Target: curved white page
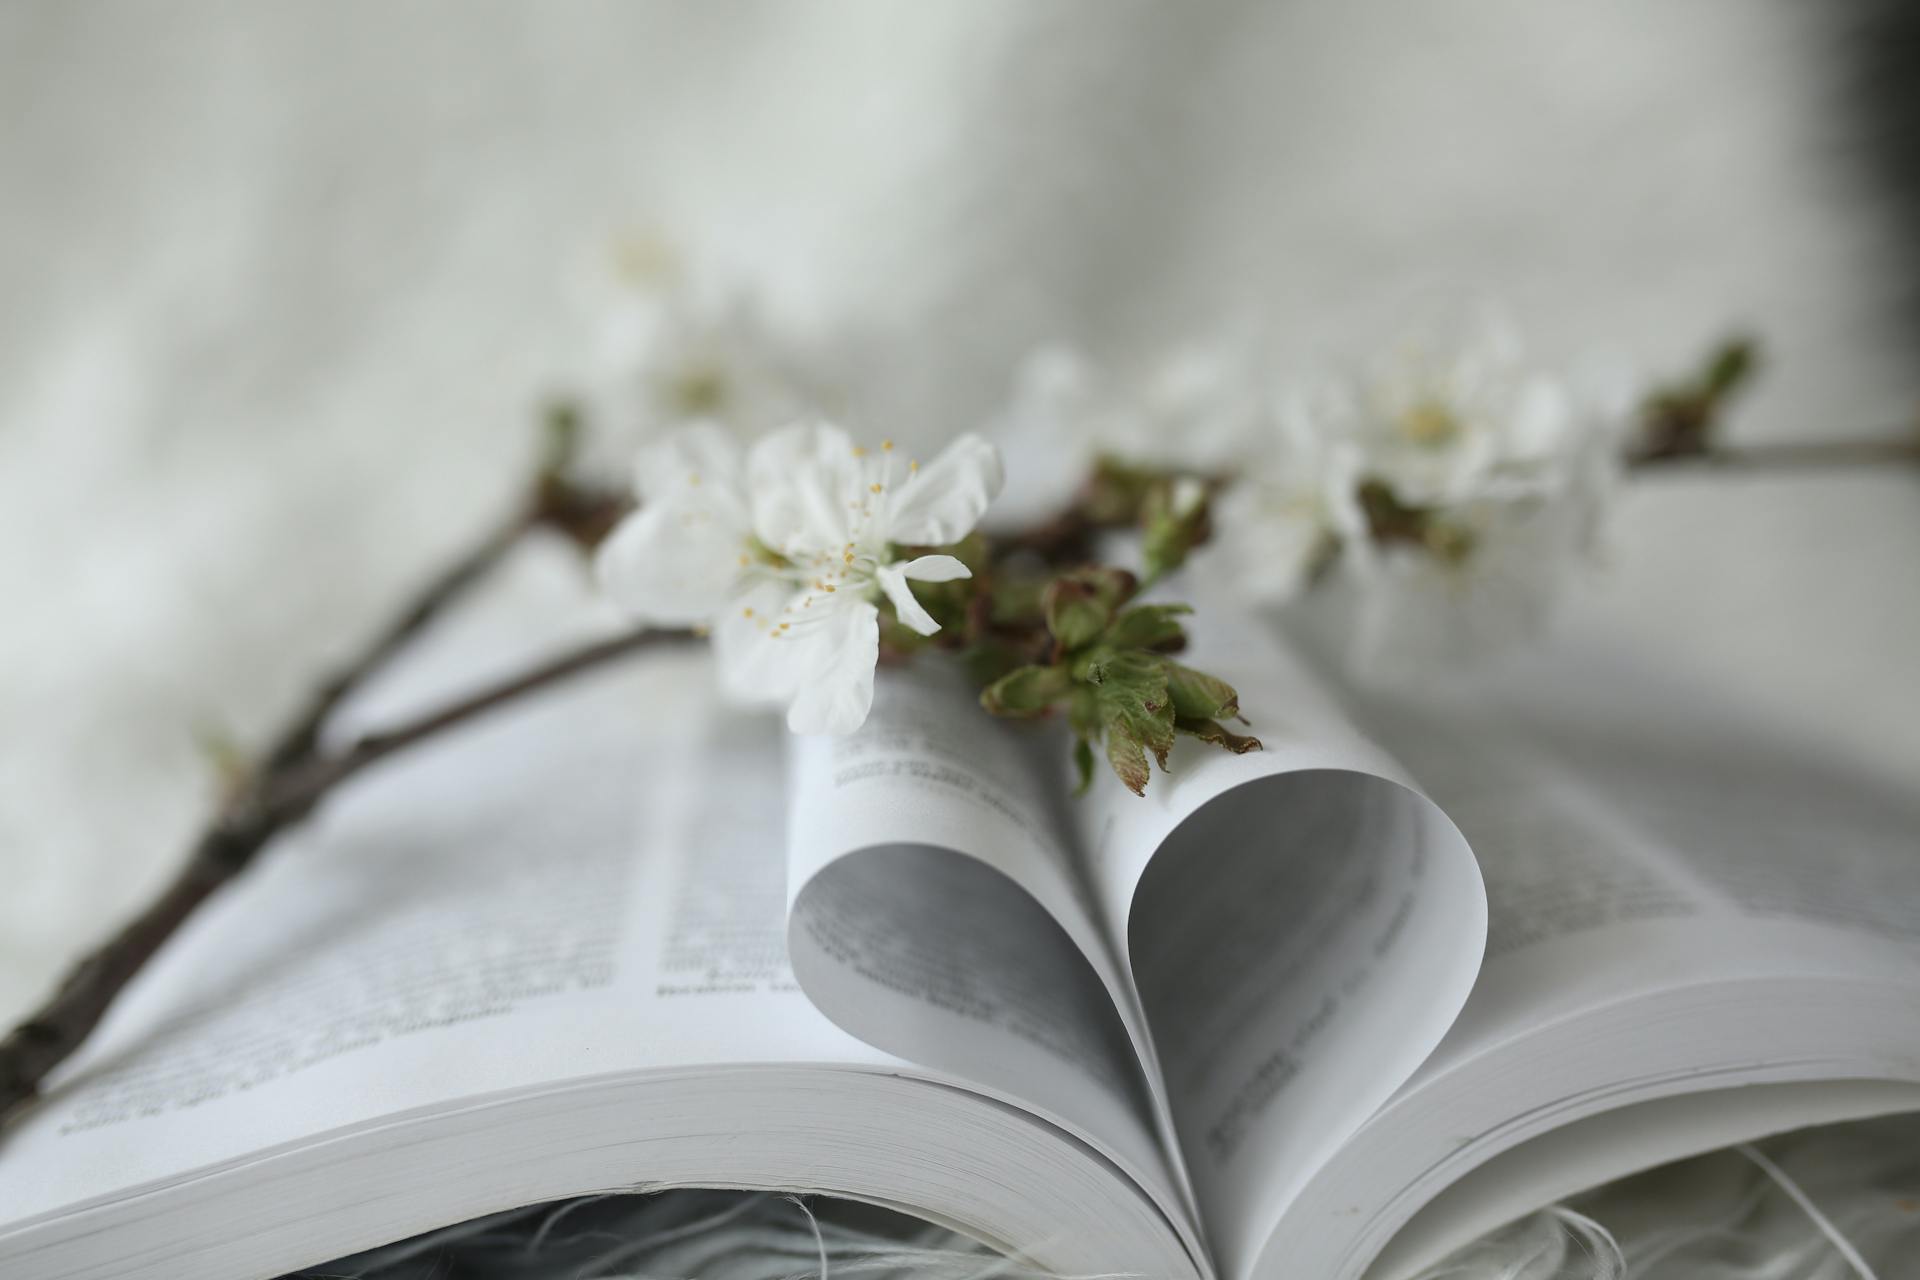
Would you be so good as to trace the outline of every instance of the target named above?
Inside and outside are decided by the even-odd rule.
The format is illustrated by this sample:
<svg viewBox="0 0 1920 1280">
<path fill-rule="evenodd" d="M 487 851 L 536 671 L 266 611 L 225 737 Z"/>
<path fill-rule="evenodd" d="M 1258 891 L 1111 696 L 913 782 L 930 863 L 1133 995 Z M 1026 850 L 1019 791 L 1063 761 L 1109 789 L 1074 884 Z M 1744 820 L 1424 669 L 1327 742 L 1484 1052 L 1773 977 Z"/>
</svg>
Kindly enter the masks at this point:
<svg viewBox="0 0 1920 1280">
<path fill-rule="evenodd" d="M 1198 633 L 1189 663 L 1234 682 L 1264 749 L 1237 757 L 1184 740 L 1142 800 L 1109 787 L 1082 816 L 1099 904 L 1138 988 L 1183 1151 L 1222 1275 L 1244 1275 L 1290 1202 L 1314 1173 L 1418 1067 L 1441 1040 L 1471 991 L 1485 944 L 1487 905 L 1479 870 L 1468 844 L 1441 810 L 1405 780 L 1396 764 L 1361 737 L 1293 655 L 1263 628 L 1217 622 Z"/>
<path fill-rule="evenodd" d="M 795 739 L 790 772 L 788 952 L 795 976 L 817 1009 L 872 1046 L 1014 1098 L 1092 1140 L 1138 1179 L 1201 1255 L 1184 1182 L 1169 1160 L 1165 1114 L 1141 1065 L 1144 1038 L 1126 979 L 1117 969 L 1084 886 L 1066 816 L 1068 786 L 1059 739 L 990 720 L 956 673 L 927 663 L 914 671 L 883 673 L 868 722 L 852 736 Z"/>
<path fill-rule="evenodd" d="M 1383 1274 L 1401 1274 L 1488 1221 L 1487 1205 L 1509 1217 L 1583 1184 L 1743 1138 L 1833 1118 L 1828 1098 L 1860 1095 L 1881 1110 L 1913 1106 L 1920 1075 L 1920 865 L 1914 856 L 1920 808 L 1910 791 L 1833 761 L 1818 741 L 1715 698 L 1696 682 L 1595 645 L 1539 656 L 1486 689 L 1453 686 L 1368 700 L 1368 726 L 1400 753 L 1473 840 L 1491 898 L 1489 953 L 1473 994 L 1442 1046 L 1297 1199 L 1271 1249 L 1269 1275 L 1359 1276 L 1380 1249 Z M 1618 1141 L 1647 1114 L 1664 1118 L 1631 1144 Z M 1727 1104 L 1711 1094 L 1740 1086 Z"/>
<path fill-rule="evenodd" d="M 789 948 L 796 976 L 818 1008 L 871 1045 L 1011 1093 L 1166 1169 L 1158 1195 L 1189 1187 L 1224 1275 L 1248 1266 L 1291 1196 L 1431 1052 L 1468 996 L 1485 940 L 1486 903 L 1474 857 L 1451 823 L 1353 730 L 1292 658 L 1259 632 L 1218 630 L 1193 661 L 1234 680 L 1261 719 L 1267 750 L 1238 757 L 1185 742 L 1142 800 L 1102 776 L 1087 799 L 1067 802 L 1063 742 L 980 716 L 966 687 L 929 670 L 883 678 L 870 723 L 853 737 L 798 742 L 793 759 Z"/>
</svg>

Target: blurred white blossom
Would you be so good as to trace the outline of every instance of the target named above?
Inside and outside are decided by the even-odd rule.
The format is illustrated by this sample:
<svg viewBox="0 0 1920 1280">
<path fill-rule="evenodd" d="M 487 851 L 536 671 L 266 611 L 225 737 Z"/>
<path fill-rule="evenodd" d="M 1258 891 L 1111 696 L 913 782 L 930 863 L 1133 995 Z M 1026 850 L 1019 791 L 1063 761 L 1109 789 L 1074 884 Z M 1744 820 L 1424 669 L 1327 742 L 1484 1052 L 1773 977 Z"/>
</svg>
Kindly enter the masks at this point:
<svg viewBox="0 0 1920 1280">
<path fill-rule="evenodd" d="M 863 723 L 870 707 L 879 645 L 879 601 L 884 595 L 902 624 L 925 635 L 939 626 L 912 594 L 909 581 L 943 582 L 971 576 L 963 562 L 948 553 L 899 558 L 899 547 L 945 547 L 967 536 L 1001 488 L 1003 477 L 998 451 L 978 435 L 962 436 L 924 467 L 899 458 L 889 441 L 873 451 L 855 446 L 842 429 L 824 424 L 794 425 L 763 438 L 745 453 L 725 429 L 710 423 L 680 430 L 639 454 L 635 483 L 642 506 L 611 534 L 598 553 L 597 572 L 608 594 L 641 621 L 711 627 L 722 687 L 731 697 L 750 704 L 786 706 L 788 727 L 796 733 L 849 733 Z"/>
<path fill-rule="evenodd" d="M 1349 540 L 1337 568 L 1345 592 L 1343 653 L 1351 670 L 1376 681 L 1400 681 L 1485 659 L 1538 635 L 1593 551 L 1601 521 L 1619 475 L 1619 449 L 1628 418 L 1617 381 L 1608 387 L 1529 363 L 1506 325 L 1482 316 L 1449 332 L 1428 330 L 1395 346 L 1353 385 L 1329 432 L 1348 435 L 1360 449 L 1364 536 Z"/>
<path fill-rule="evenodd" d="M 1015 369 L 1008 401 L 983 428 L 985 436 L 996 444 L 1007 460 L 1007 486 L 994 508 L 994 523 L 1016 526 L 1039 523 L 1067 508 L 1087 481 L 1096 463 L 1100 390 L 1095 369 L 1077 353 L 1065 347 L 1049 346 L 1030 353 Z"/>
<path fill-rule="evenodd" d="M 1113 415 L 1108 451 L 1133 462 L 1152 463 L 1209 473 L 1225 471 L 1244 464 L 1262 443 L 1263 433 L 1270 424 L 1269 393 L 1253 352 L 1244 341 L 1224 340 L 1216 344 L 1181 346 L 1152 366 L 1127 411 Z"/>
<path fill-rule="evenodd" d="M 1478 314 L 1448 327 L 1435 327 L 1404 336 L 1364 369 L 1349 394 L 1350 431 L 1365 455 L 1367 474 L 1388 484 L 1403 504 L 1442 507 L 1485 497 L 1548 491 L 1565 481 L 1570 458 L 1580 445 L 1585 427 L 1565 379 L 1527 364 L 1513 330 L 1498 316 Z"/>
<path fill-rule="evenodd" d="M 1251 345 L 1236 339 L 1213 344 L 1186 343 L 1150 365 L 1139 378 L 1119 378 L 1068 346 L 1043 347 L 1019 367 L 1008 406 L 996 426 L 1002 436 L 1034 441 L 1036 451 L 1056 460 L 1056 468 L 1072 457 L 1081 477 L 1100 456 L 1130 463 L 1199 473 L 1224 473 L 1236 469 L 1262 444 L 1267 418 L 1267 390 Z"/>
<path fill-rule="evenodd" d="M 1411 665 L 1423 646 L 1429 660 L 1458 662 L 1536 633 L 1589 553 L 1615 477 L 1627 406 L 1617 378 L 1611 393 L 1528 359 L 1511 326 L 1485 310 L 1439 316 L 1387 343 L 1378 356 L 1310 386 L 1278 387 L 1250 343 L 1189 344 L 1135 378 L 1112 377 L 1070 351 L 1047 350 L 1027 361 L 995 430 L 1023 453 L 1052 461 L 1058 481 L 1042 489 L 1057 509 L 1100 457 L 1217 484 L 1210 514 L 1211 539 L 1191 558 L 1193 573 L 1259 606 L 1282 605 L 1316 581 L 1340 587 L 1350 634 L 1345 650 L 1361 666 Z"/>
<path fill-rule="evenodd" d="M 1329 429 L 1333 424 L 1303 396 L 1292 396 L 1276 411 L 1267 447 L 1251 451 L 1243 469 L 1231 479 L 1213 506 L 1213 540 L 1195 557 L 1196 572 L 1258 605 L 1282 604 L 1300 591 L 1315 572 L 1328 567 L 1345 547 L 1363 545 L 1369 533 L 1358 495 L 1364 461 L 1357 442 Z"/>
<path fill-rule="evenodd" d="M 824 411 L 831 397 L 820 354 L 772 324 L 753 294 L 728 282 L 692 270 L 669 244 L 656 237 L 634 234 L 617 239 L 579 288 L 584 330 L 583 367 L 575 380 L 602 457 L 630 457 L 635 447 L 666 430 L 694 421 L 721 425 L 745 440 L 805 414 Z"/>
</svg>

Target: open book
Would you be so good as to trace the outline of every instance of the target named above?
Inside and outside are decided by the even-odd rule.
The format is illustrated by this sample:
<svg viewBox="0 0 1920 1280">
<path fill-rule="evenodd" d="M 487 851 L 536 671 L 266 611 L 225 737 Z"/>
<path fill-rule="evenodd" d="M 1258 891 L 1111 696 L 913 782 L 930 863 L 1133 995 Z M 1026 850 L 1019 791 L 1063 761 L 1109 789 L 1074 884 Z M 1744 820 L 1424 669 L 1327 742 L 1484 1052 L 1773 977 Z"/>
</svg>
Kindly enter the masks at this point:
<svg viewBox="0 0 1920 1280">
<path fill-rule="evenodd" d="M 37 1108 L 0 1141 L 0 1274 L 16 1280 L 136 1276 L 258 1279 L 495 1210 L 602 1190 L 692 1185 L 820 1191 L 901 1208 L 1067 1272 L 1286 1279 L 1408 1275 L 1492 1224 L 1637 1167 L 1796 1125 L 1920 1107 L 1920 820 L 1914 797 L 1829 771 L 1662 684 L 1586 654 L 1450 699 L 1353 698 L 1251 626 L 1203 631 L 1201 664 L 1238 684 L 1266 750 L 1243 756 L 1183 748 L 1140 800 L 1106 779 L 1070 799 L 1062 744 L 1046 730 L 991 721 L 937 667 L 884 676 L 871 722 L 851 739 L 787 741 L 773 720 L 720 710 L 699 654 L 647 658 L 473 725 L 346 790 L 209 907 L 139 980 Z M 516 599 L 446 630 L 351 713 L 365 724 L 465 682 L 577 603 L 536 562 Z"/>
</svg>

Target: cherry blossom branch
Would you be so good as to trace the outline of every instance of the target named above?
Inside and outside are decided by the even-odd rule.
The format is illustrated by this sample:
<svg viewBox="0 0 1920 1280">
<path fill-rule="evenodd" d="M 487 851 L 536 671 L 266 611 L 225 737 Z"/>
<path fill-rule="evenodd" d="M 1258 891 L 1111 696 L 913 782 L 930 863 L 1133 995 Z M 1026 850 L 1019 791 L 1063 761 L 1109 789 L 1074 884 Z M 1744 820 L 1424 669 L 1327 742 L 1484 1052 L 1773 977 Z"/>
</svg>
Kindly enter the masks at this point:
<svg viewBox="0 0 1920 1280">
<path fill-rule="evenodd" d="M 390 729 L 361 737 L 335 753 L 283 756 L 280 749 L 308 730 L 304 714 L 266 757 L 256 779 L 233 794 L 207 830 L 194 842 L 179 872 L 149 907 L 73 967 L 51 998 L 0 1042 L 0 1118 L 33 1099 L 46 1075 L 84 1041 L 125 985 L 213 892 L 249 867 L 273 838 L 306 818 L 320 801 L 353 776 L 377 762 L 535 692 L 642 651 L 692 639 L 692 632 L 639 629 L 587 644 Z M 373 661 L 351 667 L 348 680 L 330 683 L 313 705 L 326 700 L 336 683 L 356 687 L 389 653 L 375 644 L 364 655 Z"/>
<path fill-rule="evenodd" d="M 47 1075 L 84 1042 L 123 988 L 210 896 L 254 863 L 275 838 L 301 821 L 329 794 L 370 765 L 565 680 L 652 648 L 694 638 L 693 631 L 636 630 L 588 644 L 401 724 L 329 752 L 321 744 L 323 729 L 339 706 L 483 578 L 533 529 L 553 529 L 592 549 L 632 506 L 627 500 L 565 480 L 573 424 L 562 417 L 551 424 L 554 443 L 526 499 L 504 520 L 422 586 L 402 610 L 337 674 L 323 683 L 255 761 L 239 770 L 211 824 L 194 841 L 179 872 L 148 907 L 75 965 L 52 995 L 0 1042 L 0 1124 L 35 1100 Z M 1128 522 L 1147 489 L 1140 479 L 1117 500 L 1111 477 L 1097 478 L 1081 501 L 1051 521 L 997 540 L 989 555 L 994 562 L 1022 553 L 1052 567 L 1084 556 L 1093 532 Z M 1165 669 L 1151 664 L 1133 682 L 1148 688 L 1143 716 L 1166 703 L 1165 725 L 1127 730 L 1130 763 L 1144 773 L 1146 749 L 1163 758 L 1176 728 Z M 1254 740 L 1224 734 L 1206 716 L 1231 714 L 1237 707 L 1225 685 L 1196 687 L 1183 668 L 1178 701 L 1197 715 L 1178 722 L 1178 732 L 1213 735 L 1231 750 L 1251 749 Z M 1159 534 L 1164 554 L 1182 554 L 1196 532 L 1191 515 L 1162 514 L 1146 531 Z M 1098 606 L 1089 598 L 1071 606 L 1100 615 L 1083 642 L 1106 630 L 1119 598 Z M 1022 625 L 1045 639 L 1048 626 L 1061 627 L 1056 607 L 1040 611 L 1037 606 Z M 1172 638 L 1163 620 L 1145 643 L 1165 646 Z M 1139 630 L 1140 612 L 1122 617 L 1121 626 Z M 1007 708 L 1020 715 L 1039 712 L 1038 703 Z"/>
<path fill-rule="evenodd" d="M 1727 445 L 1719 439 L 1730 405 L 1747 390 L 1761 364 L 1760 345 L 1752 336 L 1736 335 L 1718 344 L 1693 373 L 1650 392 L 1640 406 L 1637 437 L 1623 458 L 1630 471 L 1641 472 L 1679 467 L 1753 471 L 1920 464 L 1920 420 L 1913 420 L 1873 437 L 1826 441 L 1789 442 L 1741 446 Z"/>
<path fill-rule="evenodd" d="M 386 731 L 361 738 L 334 753 L 322 753 L 319 736 L 336 709 L 494 569 L 529 532 L 544 527 L 591 546 L 628 507 L 626 500 L 564 479 L 577 427 L 564 413 L 550 418 L 546 454 L 525 497 L 495 526 L 422 585 L 402 610 L 337 673 L 321 684 L 253 762 L 240 770 L 209 826 L 194 840 L 178 873 L 152 903 L 72 967 L 50 997 L 0 1040 L 0 1125 L 33 1100 L 47 1075 L 86 1039 L 126 984 L 215 891 L 247 868 L 275 836 L 304 819 L 329 792 L 369 765 L 539 689 L 647 647 L 679 638 L 682 633 L 632 632 L 585 646 Z"/>
<path fill-rule="evenodd" d="M 1000 715 L 1066 714 L 1077 734 L 1076 759 L 1083 782 L 1092 775 L 1094 746 L 1103 743 L 1108 765 L 1137 793 L 1147 784 L 1149 755 L 1163 762 L 1178 733 L 1235 751 L 1257 749 L 1258 742 L 1223 727 L 1240 709 L 1232 687 L 1172 659 L 1184 642 L 1179 605 L 1138 605 L 1133 576 L 1087 564 L 1103 531 L 1132 527 L 1141 533 L 1149 580 L 1176 566 L 1210 535 L 1206 497 L 1228 477 L 1188 477 L 1107 461 L 1069 507 L 1048 521 L 993 537 L 973 587 L 935 586 L 925 598 L 952 626 L 947 633 L 968 649 L 989 710 Z M 389 729 L 329 751 L 321 743 L 323 730 L 340 705 L 481 581 L 533 530 L 548 529 L 593 548 L 631 507 L 627 499 L 566 479 L 577 424 L 563 411 L 550 417 L 548 452 L 527 492 L 502 521 L 427 581 L 345 667 L 318 687 L 254 761 L 240 769 L 212 821 L 191 846 L 179 872 L 151 904 L 73 967 L 53 994 L 0 1042 L 0 1124 L 36 1099 L 46 1077 L 90 1035 L 121 990 L 204 902 L 342 784 L 374 764 L 550 686 L 650 649 L 692 639 L 692 632 L 641 629 L 586 644 Z M 1646 410 L 1641 441 L 1626 461 L 1637 472 L 1688 467 L 1745 470 L 1920 462 L 1920 438 L 1727 447 L 1712 439 L 1726 401 L 1752 368 L 1751 349 L 1729 344 L 1696 381 L 1662 394 Z M 1405 521 L 1432 513 L 1374 502 L 1368 518 Z M 990 599 L 983 586 L 997 577 L 1005 593 Z"/>
<path fill-rule="evenodd" d="M 1847 440 L 1792 442 L 1738 446 L 1713 445 L 1700 450 L 1680 453 L 1636 452 L 1628 455 L 1627 466 L 1638 473 L 1677 469 L 1705 469 L 1751 472 L 1902 465 L 1920 465 L 1920 436 L 1906 439 L 1890 437 Z"/>
</svg>

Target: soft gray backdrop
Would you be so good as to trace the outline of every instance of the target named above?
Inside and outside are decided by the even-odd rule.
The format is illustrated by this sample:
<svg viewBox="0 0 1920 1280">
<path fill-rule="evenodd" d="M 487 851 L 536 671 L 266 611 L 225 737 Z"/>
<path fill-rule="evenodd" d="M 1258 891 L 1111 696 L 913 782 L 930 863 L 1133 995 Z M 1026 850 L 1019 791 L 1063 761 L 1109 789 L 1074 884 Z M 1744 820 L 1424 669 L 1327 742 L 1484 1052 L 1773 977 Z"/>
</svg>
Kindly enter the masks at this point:
<svg viewBox="0 0 1920 1280">
<path fill-rule="evenodd" d="M 1502 295 L 1547 354 L 1611 347 L 1655 370 L 1687 361 L 1731 324 L 1756 327 L 1773 361 L 1738 427 L 1750 439 L 1858 434 L 1911 420 L 1920 392 L 1908 314 L 1915 279 L 1877 98 L 1860 87 L 1877 38 L 1857 5 L 1640 0 L 1578 6 L 1490 0 L 1441 3 L 429 4 L 10 4 L 0 20 L 0 1020 L 20 1012 L 69 955 L 156 885 L 209 798 L 196 724 L 256 736 L 415 574 L 497 509 L 523 460 L 529 407 L 569 360 L 569 274 L 623 221 L 668 228 L 706 258 L 758 281 L 787 317 L 849 316 L 915 369 L 893 434 L 921 437 L 971 424 L 1004 388 L 1007 363 L 1031 341 L 1070 335 L 1117 359 L 1195 326 L 1257 315 L 1300 349 L 1345 351 L 1409 288 L 1439 285 Z M 1622 508 L 1607 568 L 1568 625 L 1622 627 L 1862 766 L 1920 786 L 1920 488 L 1909 477 L 1824 477 L 1651 482 Z"/>
</svg>

